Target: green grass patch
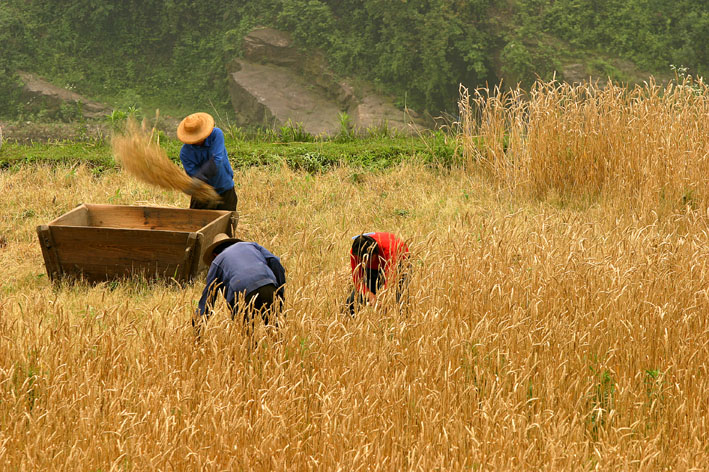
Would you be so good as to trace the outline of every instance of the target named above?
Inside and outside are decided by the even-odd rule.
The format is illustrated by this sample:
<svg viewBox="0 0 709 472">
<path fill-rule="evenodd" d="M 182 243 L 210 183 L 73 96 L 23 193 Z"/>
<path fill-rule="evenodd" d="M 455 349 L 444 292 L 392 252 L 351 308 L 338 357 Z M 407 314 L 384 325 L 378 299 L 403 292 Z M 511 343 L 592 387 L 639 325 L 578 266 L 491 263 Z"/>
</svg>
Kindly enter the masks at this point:
<svg viewBox="0 0 709 472">
<path fill-rule="evenodd" d="M 330 141 L 298 142 L 272 142 L 226 139 L 226 147 L 235 168 L 276 164 L 286 164 L 294 168 L 312 172 L 324 171 L 335 165 L 347 165 L 375 170 L 390 167 L 408 159 L 418 159 L 428 164 L 450 166 L 455 162 L 455 151 L 453 140 L 440 133 L 434 133 L 421 137 L 390 137 L 355 139 L 346 142 Z M 108 141 L 98 140 L 85 142 L 66 141 L 47 143 L 20 144 L 10 142 L 5 144 L 0 152 L 0 168 L 5 169 L 31 164 L 84 164 L 100 170 L 118 167 Z M 163 137 L 160 142 L 170 158 L 179 163 L 180 141 Z"/>
</svg>

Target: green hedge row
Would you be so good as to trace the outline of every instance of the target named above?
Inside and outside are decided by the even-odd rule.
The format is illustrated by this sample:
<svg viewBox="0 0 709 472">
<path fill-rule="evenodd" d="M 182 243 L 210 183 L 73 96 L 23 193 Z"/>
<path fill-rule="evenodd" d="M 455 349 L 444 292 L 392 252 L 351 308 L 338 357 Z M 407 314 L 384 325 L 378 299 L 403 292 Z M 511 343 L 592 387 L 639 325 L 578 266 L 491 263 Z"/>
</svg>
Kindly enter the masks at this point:
<svg viewBox="0 0 709 472">
<path fill-rule="evenodd" d="M 420 137 L 406 137 L 366 139 L 354 139 L 346 142 L 328 141 L 300 142 L 263 142 L 235 140 L 227 138 L 226 145 L 232 163 L 236 168 L 284 163 L 294 168 L 310 172 L 321 172 L 337 165 L 349 165 L 373 170 L 386 168 L 408 159 L 417 159 L 427 164 L 449 166 L 455 163 L 455 146 L 453 140 L 439 132 Z M 86 164 L 97 172 L 117 168 L 110 146 L 106 141 L 90 141 L 86 142 L 67 142 L 24 144 L 6 142 L 0 151 L 0 169 L 11 169 L 26 165 L 47 164 L 59 164 L 63 165 Z M 180 141 L 162 138 L 161 143 L 170 158 L 179 163 Z"/>
</svg>

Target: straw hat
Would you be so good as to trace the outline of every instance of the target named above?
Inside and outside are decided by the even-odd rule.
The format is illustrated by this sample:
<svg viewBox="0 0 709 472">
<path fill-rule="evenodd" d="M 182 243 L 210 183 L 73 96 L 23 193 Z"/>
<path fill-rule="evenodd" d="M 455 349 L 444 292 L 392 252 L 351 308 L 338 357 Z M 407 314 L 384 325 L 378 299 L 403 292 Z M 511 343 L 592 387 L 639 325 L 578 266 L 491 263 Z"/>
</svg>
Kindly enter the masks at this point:
<svg viewBox="0 0 709 472">
<path fill-rule="evenodd" d="M 203 112 L 200 112 L 189 115 L 178 124 L 177 133 L 178 139 L 184 143 L 189 144 L 195 144 L 200 142 L 207 138 L 211 133 L 214 127 L 214 119 L 210 114 Z"/>
<path fill-rule="evenodd" d="M 211 244 L 204 250 L 203 260 L 205 264 L 210 265 L 214 258 L 212 254 L 216 248 L 221 245 L 226 244 L 230 245 L 237 242 L 243 242 L 243 240 L 237 238 L 233 238 L 224 233 L 218 233 L 214 238 Z"/>
</svg>

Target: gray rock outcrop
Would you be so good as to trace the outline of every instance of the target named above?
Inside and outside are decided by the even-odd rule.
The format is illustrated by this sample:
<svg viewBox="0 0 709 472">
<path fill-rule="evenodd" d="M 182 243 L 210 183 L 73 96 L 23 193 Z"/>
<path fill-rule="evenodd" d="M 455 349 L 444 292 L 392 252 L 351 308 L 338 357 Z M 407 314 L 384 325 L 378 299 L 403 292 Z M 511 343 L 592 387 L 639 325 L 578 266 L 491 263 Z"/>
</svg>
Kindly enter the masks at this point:
<svg viewBox="0 0 709 472">
<path fill-rule="evenodd" d="M 315 135 L 323 133 L 329 135 L 337 133 L 339 126 L 340 107 L 336 102 L 325 97 L 321 90 L 309 86 L 299 75 L 289 68 L 269 64 L 241 63 L 241 67 L 231 75 L 229 87 L 232 103 L 239 118 L 239 125 L 259 125 L 269 127 L 283 126 L 289 120 L 293 123 L 300 123 L 305 131 Z"/>
<path fill-rule="evenodd" d="M 87 99 L 76 93 L 70 90 L 56 86 L 37 76 L 27 72 L 19 71 L 18 74 L 23 83 L 23 93 L 28 99 L 37 101 L 41 107 L 53 111 L 58 111 L 63 104 L 79 106 L 84 117 L 89 118 L 100 118 L 110 111 L 106 105 Z"/>
<path fill-rule="evenodd" d="M 410 114 L 396 108 L 390 98 L 376 93 L 371 88 L 363 87 L 356 88 L 345 80 L 341 80 L 327 67 L 324 57 L 318 52 L 304 54 L 296 49 L 288 33 L 268 28 L 261 28 L 253 31 L 244 38 L 244 57 L 232 61 L 229 67 L 229 91 L 237 118 L 237 124 L 241 126 L 254 125 L 268 127 L 279 127 L 289 122 L 302 124 L 304 130 L 313 135 L 334 135 L 340 131 L 342 114 L 347 114 L 350 124 L 361 130 L 386 125 L 391 129 L 408 133 L 421 126 Z"/>
</svg>

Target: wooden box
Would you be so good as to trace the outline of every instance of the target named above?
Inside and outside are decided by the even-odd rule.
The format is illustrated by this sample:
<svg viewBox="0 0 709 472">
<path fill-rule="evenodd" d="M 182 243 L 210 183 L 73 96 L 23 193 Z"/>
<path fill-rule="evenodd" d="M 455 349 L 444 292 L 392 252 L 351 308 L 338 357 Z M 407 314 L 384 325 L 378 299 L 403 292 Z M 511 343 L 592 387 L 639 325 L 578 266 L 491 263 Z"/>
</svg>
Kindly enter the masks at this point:
<svg viewBox="0 0 709 472">
<path fill-rule="evenodd" d="M 232 236 L 238 222 L 238 213 L 229 211 L 181 209 L 175 208 L 83 204 L 46 225 L 39 226 L 37 230 L 48 275 L 52 280 L 62 276 L 82 277 L 93 282 L 140 275 L 150 279 L 161 278 L 174 279 L 180 282 L 189 281 L 206 267 L 202 260 L 203 252 L 217 233 L 225 233 Z"/>
</svg>

